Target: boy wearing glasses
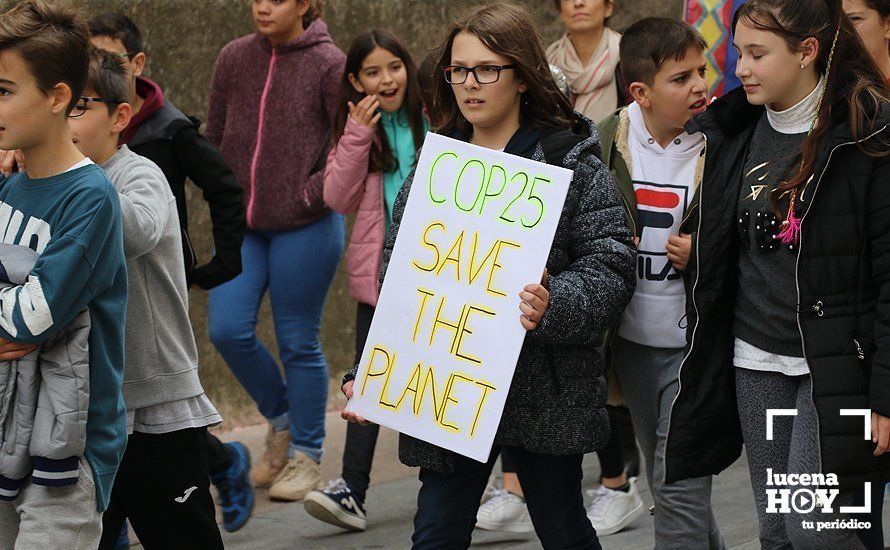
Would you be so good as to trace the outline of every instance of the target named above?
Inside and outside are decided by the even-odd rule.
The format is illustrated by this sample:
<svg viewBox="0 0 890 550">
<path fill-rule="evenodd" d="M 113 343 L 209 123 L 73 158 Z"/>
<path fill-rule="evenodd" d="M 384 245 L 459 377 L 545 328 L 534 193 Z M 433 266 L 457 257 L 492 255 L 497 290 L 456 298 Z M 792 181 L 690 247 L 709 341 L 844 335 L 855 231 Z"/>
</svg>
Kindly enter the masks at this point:
<svg viewBox="0 0 890 550">
<path fill-rule="evenodd" d="M 123 63 L 128 81 L 128 102 L 132 107 L 132 116 L 128 125 L 120 134 L 120 143 L 128 145 L 134 152 L 151 160 L 161 168 L 176 199 L 183 239 L 183 251 L 188 282 L 208 290 L 237 276 L 241 271 L 240 251 L 245 225 L 241 186 L 218 150 L 209 143 L 199 131 L 200 121 L 182 114 L 165 96 L 159 85 L 142 75 L 147 61 L 140 31 L 133 21 L 121 14 L 105 13 L 94 18 L 88 23 L 93 47 L 108 51 Z M 196 266 L 196 258 L 188 240 L 188 222 L 184 188 L 186 177 L 200 187 L 209 207 L 213 228 L 214 257 L 206 265 Z"/>
<path fill-rule="evenodd" d="M 124 366 L 124 318 L 127 300 L 127 278 L 118 197 L 102 170 L 77 150 L 70 137 L 67 116 L 83 91 L 88 71 L 88 32 L 85 23 L 64 7 L 39 0 L 27 0 L 0 15 L 0 150 L 21 150 L 28 162 L 27 171 L 0 178 L 0 220 L 5 248 L 32 256 L 32 264 L 22 272 L 4 255 L 2 278 L 11 283 L 0 290 L 0 370 L 4 377 L 0 385 L 0 548 L 21 548 L 93 550 L 100 540 L 102 510 L 107 506 L 113 481 L 126 445 L 126 416 L 121 391 Z M 47 352 L 74 324 L 81 323 L 86 310 L 88 337 L 69 350 L 89 357 L 76 359 L 63 353 L 47 358 Z M 24 451 L 30 471 L 12 475 L 8 459 Z M 86 370 L 83 384 L 59 392 L 58 381 Z M 69 458 L 48 457 L 45 452 L 71 448 Z M 68 371 L 47 379 L 45 370 Z M 22 402 L 36 395 L 36 405 Z"/>
<path fill-rule="evenodd" d="M 110 503 L 103 517 L 103 535 L 99 548 L 114 548 L 124 521 L 128 516 L 142 544 L 149 548 L 222 548 L 209 487 L 209 471 L 206 447 L 207 427 L 219 424 L 222 419 L 204 392 L 198 374 L 197 350 L 188 316 L 187 291 L 176 202 L 161 170 L 153 162 L 132 152 L 127 145 L 118 146 L 119 136 L 131 120 L 132 108 L 128 103 L 126 72 L 119 59 L 107 52 L 93 49 L 86 89 L 69 117 L 69 125 L 75 146 L 102 167 L 119 195 L 130 295 L 126 310 L 124 398 L 127 414 L 128 444 L 112 489 Z"/>
<path fill-rule="evenodd" d="M 183 114 L 164 95 L 160 87 L 142 74 L 147 61 L 139 28 L 124 14 L 107 13 L 96 16 L 88 23 L 93 47 L 107 51 L 121 62 L 126 72 L 127 84 L 127 99 L 132 112 L 128 125 L 120 133 L 120 143 L 125 144 L 135 153 L 149 159 L 161 169 L 175 197 L 181 234 L 183 266 L 188 286 L 194 284 L 204 290 L 209 290 L 237 276 L 241 271 L 241 248 L 245 227 L 242 187 L 220 153 L 199 131 L 200 122 Z M 250 458 L 247 448 L 237 441 L 225 444 L 208 432 L 208 457 L 213 484 L 217 487 L 223 512 L 223 525 L 226 531 L 235 532 L 246 524 L 252 511 L 254 497 L 248 474 L 250 470 Z M 196 267 L 196 258 L 189 239 L 185 183 L 186 177 L 200 187 L 210 212 L 215 255 L 208 264 Z"/>
</svg>

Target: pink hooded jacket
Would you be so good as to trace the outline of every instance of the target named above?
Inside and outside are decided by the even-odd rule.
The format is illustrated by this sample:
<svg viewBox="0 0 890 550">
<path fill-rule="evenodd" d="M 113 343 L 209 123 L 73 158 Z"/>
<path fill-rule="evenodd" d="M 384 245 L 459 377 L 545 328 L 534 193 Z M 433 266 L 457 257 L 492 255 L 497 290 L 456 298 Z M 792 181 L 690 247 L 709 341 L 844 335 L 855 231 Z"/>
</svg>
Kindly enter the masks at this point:
<svg viewBox="0 0 890 550">
<path fill-rule="evenodd" d="M 328 156 L 324 175 L 323 198 L 328 207 L 342 214 L 357 214 L 347 250 L 347 268 L 350 296 L 359 302 L 376 307 L 378 296 L 378 277 L 386 229 L 386 218 L 383 191 L 382 172 L 368 172 L 370 150 L 377 142 L 375 129 L 361 125 L 348 116 L 343 135 Z"/>
</svg>

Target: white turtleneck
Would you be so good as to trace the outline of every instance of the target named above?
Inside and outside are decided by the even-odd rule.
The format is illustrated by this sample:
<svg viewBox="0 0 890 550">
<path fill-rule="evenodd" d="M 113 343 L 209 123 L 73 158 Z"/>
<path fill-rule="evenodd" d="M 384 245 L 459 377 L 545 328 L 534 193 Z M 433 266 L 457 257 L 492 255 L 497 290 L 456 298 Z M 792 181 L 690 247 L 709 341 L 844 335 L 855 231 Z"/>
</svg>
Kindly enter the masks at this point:
<svg viewBox="0 0 890 550">
<path fill-rule="evenodd" d="M 825 77 L 822 76 L 817 85 L 807 96 L 795 105 L 783 111 L 776 111 L 767 106 L 767 116 L 771 127 L 778 132 L 784 134 L 799 134 L 809 132 L 812 121 L 816 117 L 821 90 L 825 84 Z"/>
</svg>

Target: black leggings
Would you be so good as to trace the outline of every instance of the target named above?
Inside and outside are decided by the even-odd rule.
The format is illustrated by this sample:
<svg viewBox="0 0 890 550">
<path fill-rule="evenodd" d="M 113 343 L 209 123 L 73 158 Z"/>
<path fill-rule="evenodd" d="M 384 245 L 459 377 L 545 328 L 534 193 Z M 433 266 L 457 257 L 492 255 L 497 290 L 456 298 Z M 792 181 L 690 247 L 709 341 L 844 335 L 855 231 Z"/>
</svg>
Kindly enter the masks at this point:
<svg viewBox="0 0 890 550">
<path fill-rule="evenodd" d="M 611 436 L 605 447 L 597 451 L 597 455 L 599 459 L 601 468 L 601 473 L 603 478 L 613 478 L 620 477 L 625 471 L 625 467 L 622 449 L 622 443 L 619 424 L 616 413 L 611 406 L 607 406 L 609 417 Z"/>
<path fill-rule="evenodd" d="M 379 425 L 373 423 L 365 426 L 355 423 L 349 423 L 347 427 L 347 433 L 343 456 L 342 477 L 356 496 L 364 503 L 370 480 L 370 474 L 379 431 Z M 355 365 L 359 362 L 369 331 L 374 312 L 374 307 L 363 303 L 358 303 L 356 318 Z"/>
</svg>

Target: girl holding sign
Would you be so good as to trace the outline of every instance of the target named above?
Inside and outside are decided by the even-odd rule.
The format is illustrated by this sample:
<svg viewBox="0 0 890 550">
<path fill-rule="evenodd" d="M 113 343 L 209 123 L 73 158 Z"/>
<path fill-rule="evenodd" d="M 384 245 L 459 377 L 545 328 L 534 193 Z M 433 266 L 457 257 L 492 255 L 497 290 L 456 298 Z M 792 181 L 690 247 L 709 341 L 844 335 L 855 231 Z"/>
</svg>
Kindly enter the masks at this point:
<svg viewBox="0 0 890 550">
<path fill-rule="evenodd" d="M 428 127 L 424 114 L 415 66 L 411 55 L 396 36 L 386 30 L 368 30 L 356 37 L 348 50 L 342 86 L 343 97 L 336 124 L 337 143 L 328 156 L 324 179 L 324 200 L 331 208 L 343 214 L 357 214 L 347 251 L 350 295 L 357 301 L 355 363 L 359 363 L 379 295 L 377 283 L 385 234 L 391 222 L 393 203 L 404 181 L 415 165 L 415 159 Z M 346 529 L 365 530 L 366 517 L 364 504 L 379 426 L 349 424 L 344 448 L 342 477 L 331 482 L 324 490 L 310 492 L 304 500 L 307 513 L 320 520 Z"/>
<path fill-rule="evenodd" d="M 665 452 L 666 482 L 720 473 L 738 458 L 744 441 L 760 525 L 760 542 L 766 548 L 859 548 L 855 530 L 810 528 L 810 523 L 847 519 L 854 492 L 862 492 L 865 482 L 884 485 L 890 474 L 890 338 L 890 107 L 885 79 L 857 36 L 840 0 L 750 0 L 734 14 L 734 46 L 740 55 L 736 73 L 744 85 L 716 101 L 686 126 L 688 131 L 702 131 L 707 140 L 698 225 L 694 241 L 687 355 L 680 370 L 680 390 L 672 408 Z M 787 474 L 820 474 L 837 477 L 826 489 L 838 491 L 830 504 L 795 505 L 785 514 L 769 498 L 783 495 L 770 486 Z"/>
<path fill-rule="evenodd" d="M 413 538 L 414 548 L 469 547 L 479 504 L 499 449 L 508 449 L 521 481 L 533 525 L 545 548 L 601 549 L 595 530 L 586 516 L 581 488 L 583 454 L 604 446 L 609 435 L 604 368 L 598 348 L 608 327 L 613 326 L 632 295 L 635 280 L 633 242 L 623 212 L 621 200 L 608 171 L 597 158 L 598 140 L 592 122 L 576 115 L 552 79 L 534 23 L 525 9 L 505 3 L 478 8 L 452 27 L 439 59 L 436 77 L 437 131 L 475 145 L 570 169 L 574 172 L 542 282 L 527 285 L 518 297 L 519 321 L 528 332 L 516 368 L 490 459 L 484 464 L 402 434 L 399 455 L 404 464 L 420 467 L 421 486 Z M 383 274 L 392 253 L 413 176 L 409 176 L 395 203 L 392 222 L 383 255 Z M 343 385 L 344 394 L 351 398 L 354 372 Z M 352 412 L 343 412 L 345 419 L 364 422 Z M 541 275 L 529 273 L 530 280 L 537 281 Z"/>
</svg>

